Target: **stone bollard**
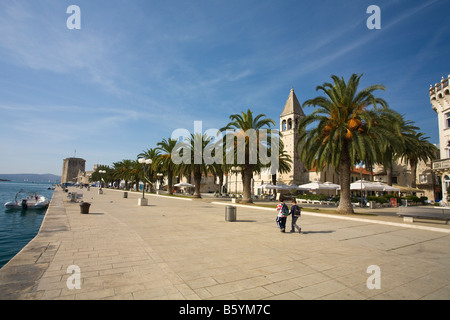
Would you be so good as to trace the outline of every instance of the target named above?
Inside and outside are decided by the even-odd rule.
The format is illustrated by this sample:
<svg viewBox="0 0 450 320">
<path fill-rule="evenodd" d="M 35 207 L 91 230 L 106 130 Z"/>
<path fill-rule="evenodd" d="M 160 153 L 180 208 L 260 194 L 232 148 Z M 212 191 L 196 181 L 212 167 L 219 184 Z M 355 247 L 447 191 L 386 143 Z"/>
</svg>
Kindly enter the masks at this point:
<svg viewBox="0 0 450 320">
<path fill-rule="evenodd" d="M 148 204 L 148 199 L 146 198 L 139 198 L 138 201 L 138 205 L 141 206 L 147 206 Z"/>
</svg>

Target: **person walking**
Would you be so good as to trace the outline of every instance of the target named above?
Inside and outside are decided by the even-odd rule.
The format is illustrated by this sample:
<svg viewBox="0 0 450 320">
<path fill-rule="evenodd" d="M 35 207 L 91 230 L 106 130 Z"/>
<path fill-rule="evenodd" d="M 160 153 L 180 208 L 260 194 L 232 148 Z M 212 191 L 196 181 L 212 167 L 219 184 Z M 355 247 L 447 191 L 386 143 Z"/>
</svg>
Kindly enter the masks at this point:
<svg viewBox="0 0 450 320">
<path fill-rule="evenodd" d="M 282 196 L 280 196 L 280 202 L 277 206 L 277 211 L 278 213 L 276 221 L 278 226 L 279 226 L 281 232 L 285 232 L 286 223 L 288 215 L 290 214 L 288 206 L 284 203 L 284 200 Z"/>
<path fill-rule="evenodd" d="M 289 232 L 295 232 L 295 229 L 297 229 L 300 234 L 301 232 L 301 228 L 297 225 L 297 221 L 298 219 L 301 215 L 301 207 L 298 206 L 295 199 L 293 199 L 291 208 L 290 213 L 292 217 L 291 226 L 291 231 Z"/>
</svg>

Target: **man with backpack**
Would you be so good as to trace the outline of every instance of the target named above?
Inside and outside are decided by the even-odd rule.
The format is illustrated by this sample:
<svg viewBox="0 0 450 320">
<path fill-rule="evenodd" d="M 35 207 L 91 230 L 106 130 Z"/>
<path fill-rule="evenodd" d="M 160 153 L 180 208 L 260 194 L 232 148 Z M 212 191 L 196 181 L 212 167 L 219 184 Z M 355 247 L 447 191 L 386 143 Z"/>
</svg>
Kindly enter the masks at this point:
<svg viewBox="0 0 450 320">
<path fill-rule="evenodd" d="M 284 203 L 284 200 L 282 196 L 280 196 L 280 202 L 277 206 L 277 209 L 278 213 L 276 221 L 278 226 L 279 226 L 281 232 L 285 232 L 285 230 L 287 218 L 289 215 L 290 214 L 288 206 Z"/>
<path fill-rule="evenodd" d="M 301 215 L 301 207 L 297 206 L 296 201 L 294 198 L 292 201 L 291 211 L 290 209 L 290 214 L 292 214 L 291 232 L 295 232 L 295 229 L 297 229 L 299 233 L 301 233 L 301 229 L 296 223 L 298 219 Z"/>
</svg>

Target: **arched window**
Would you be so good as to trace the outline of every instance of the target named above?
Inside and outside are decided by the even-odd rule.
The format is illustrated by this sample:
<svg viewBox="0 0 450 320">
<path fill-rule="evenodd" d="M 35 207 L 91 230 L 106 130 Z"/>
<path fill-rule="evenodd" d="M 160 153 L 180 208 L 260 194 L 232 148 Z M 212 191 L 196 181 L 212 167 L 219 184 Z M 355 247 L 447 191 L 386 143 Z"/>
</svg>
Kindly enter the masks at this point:
<svg viewBox="0 0 450 320">
<path fill-rule="evenodd" d="M 445 175 L 444 177 L 445 187 L 447 190 L 450 186 L 450 179 L 448 175 Z"/>
<path fill-rule="evenodd" d="M 288 121 L 287 125 L 287 129 L 290 130 L 292 129 L 292 119 L 289 118 Z"/>
<path fill-rule="evenodd" d="M 282 131 L 286 131 L 286 120 L 283 120 L 282 123 Z"/>
</svg>

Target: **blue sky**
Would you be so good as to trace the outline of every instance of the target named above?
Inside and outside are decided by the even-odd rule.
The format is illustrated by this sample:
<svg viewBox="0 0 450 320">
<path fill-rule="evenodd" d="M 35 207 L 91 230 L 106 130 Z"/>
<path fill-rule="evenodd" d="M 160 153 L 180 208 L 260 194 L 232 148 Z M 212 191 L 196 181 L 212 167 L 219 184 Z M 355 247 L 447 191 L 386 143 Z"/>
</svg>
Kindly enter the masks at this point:
<svg viewBox="0 0 450 320">
<path fill-rule="evenodd" d="M 262 1 L 244 0 L 209 1 L 205 0 L 164 1 L 134 0 L 98 0 L 94 1 L 74 0 L 10 0 L 0 2 L 0 173 L 46 173 L 61 174 L 63 158 L 75 156 L 87 159 L 87 171 L 96 163 L 109 165 L 123 159 L 135 159 L 137 154 L 170 137 L 175 128 L 185 128 L 193 132 L 194 120 L 202 121 L 204 130 L 223 127 L 228 121 L 230 115 L 251 109 L 255 114 L 263 113 L 277 122 L 292 86 L 300 102 L 318 96 L 315 87 L 329 81 L 332 74 L 347 78 L 353 73 L 363 73 L 361 88 L 377 83 L 385 84 L 387 90 L 378 94 L 394 109 L 416 123 L 433 143 L 438 143 L 437 117 L 429 102 L 428 87 L 450 73 L 450 1 L 434 0 L 425 1 L 405 0 Z M 71 4 L 81 8 L 81 30 L 69 30 L 65 24 L 69 16 L 66 11 Z M 369 30 L 365 23 L 370 16 L 366 11 L 371 4 L 381 8 L 381 30 Z M 309 107 L 303 110 L 308 114 L 314 109 Z"/>
</svg>

